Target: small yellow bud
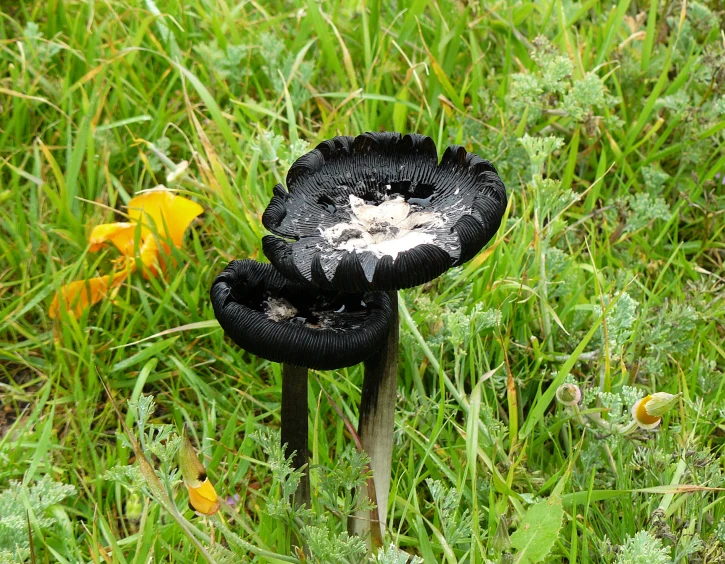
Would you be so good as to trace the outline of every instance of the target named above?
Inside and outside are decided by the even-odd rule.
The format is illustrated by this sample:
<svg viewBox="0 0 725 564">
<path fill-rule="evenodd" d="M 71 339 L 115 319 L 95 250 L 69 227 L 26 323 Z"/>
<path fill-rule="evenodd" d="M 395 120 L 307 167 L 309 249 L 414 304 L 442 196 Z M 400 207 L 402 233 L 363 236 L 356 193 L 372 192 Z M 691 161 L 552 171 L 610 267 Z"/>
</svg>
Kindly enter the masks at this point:
<svg viewBox="0 0 725 564">
<path fill-rule="evenodd" d="M 198 513 L 209 516 L 217 512 L 220 508 L 220 504 L 214 487 L 208 478 L 204 467 L 198 458 L 194 449 L 187 437 L 183 436 L 179 456 L 180 468 L 183 480 L 189 494 L 189 504 Z"/>
<path fill-rule="evenodd" d="M 580 389 L 576 384 L 566 383 L 559 386 L 556 392 L 556 397 L 559 402 L 566 406 L 572 406 L 577 405 L 581 400 L 582 394 Z"/>
</svg>

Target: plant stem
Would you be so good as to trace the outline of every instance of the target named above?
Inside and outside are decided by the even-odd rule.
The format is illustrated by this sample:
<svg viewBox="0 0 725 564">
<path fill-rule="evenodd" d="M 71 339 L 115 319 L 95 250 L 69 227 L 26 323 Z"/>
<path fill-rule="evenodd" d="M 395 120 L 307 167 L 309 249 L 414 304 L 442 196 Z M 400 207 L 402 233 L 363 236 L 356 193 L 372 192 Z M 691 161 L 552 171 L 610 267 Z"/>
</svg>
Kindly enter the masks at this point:
<svg viewBox="0 0 725 564">
<path fill-rule="evenodd" d="M 623 435 L 627 435 L 633 432 L 637 427 L 636 421 L 632 421 L 625 425 L 615 425 L 604 419 L 600 416 L 587 414 L 581 412 L 578 405 L 573 405 L 571 408 L 578 423 L 587 426 L 587 420 L 609 432 Z"/>
<path fill-rule="evenodd" d="M 535 212 L 536 244 L 536 252 L 538 257 L 539 269 L 539 276 L 538 291 L 544 336 L 543 347 L 551 353 L 553 350 L 553 343 L 551 339 L 551 321 L 548 306 L 548 280 L 546 268 L 546 256 L 547 240 L 544 231 L 542 212 L 539 208 L 537 203 Z"/>
<path fill-rule="evenodd" d="M 308 369 L 285 364 L 284 363 L 282 373 L 281 441 L 285 446 L 285 456 L 289 457 L 294 451 L 292 465 L 295 470 L 301 469 L 308 464 L 308 405 L 307 401 L 308 391 Z M 308 468 L 306 468 L 294 496 L 295 506 L 310 506 L 310 485 Z"/>
<path fill-rule="evenodd" d="M 390 489 L 395 411 L 397 386 L 399 327 L 398 312 L 398 294 L 394 291 L 389 293 L 393 314 L 386 344 L 378 354 L 364 362 L 364 377 L 359 415 L 358 433 L 363 447 L 370 458 L 370 465 L 373 475 L 380 530 L 384 533 L 386 522 L 388 498 Z M 366 537 L 370 530 L 372 520 L 370 515 L 360 513 L 351 523 L 351 532 Z"/>
</svg>

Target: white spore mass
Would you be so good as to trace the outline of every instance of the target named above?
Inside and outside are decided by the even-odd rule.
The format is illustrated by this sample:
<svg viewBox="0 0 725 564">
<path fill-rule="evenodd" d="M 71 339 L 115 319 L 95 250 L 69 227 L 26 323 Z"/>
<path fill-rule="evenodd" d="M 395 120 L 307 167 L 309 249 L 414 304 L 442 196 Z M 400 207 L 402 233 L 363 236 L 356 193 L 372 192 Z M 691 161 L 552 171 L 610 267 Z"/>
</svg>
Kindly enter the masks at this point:
<svg viewBox="0 0 725 564">
<path fill-rule="evenodd" d="M 371 252 L 377 257 L 390 256 L 395 260 L 399 254 L 422 244 L 435 244 L 436 238 L 434 230 L 441 227 L 445 222 L 440 213 L 434 212 L 411 211 L 411 205 L 401 197 L 396 197 L 376 205 L 366 204 L 363 199 L 350 194 L 349 199 L 351 208 L 350 221 L 334 225 L 326 229 L 321 229 L 321 235 L 333 248 L 343 251 Z"/>
</svg>

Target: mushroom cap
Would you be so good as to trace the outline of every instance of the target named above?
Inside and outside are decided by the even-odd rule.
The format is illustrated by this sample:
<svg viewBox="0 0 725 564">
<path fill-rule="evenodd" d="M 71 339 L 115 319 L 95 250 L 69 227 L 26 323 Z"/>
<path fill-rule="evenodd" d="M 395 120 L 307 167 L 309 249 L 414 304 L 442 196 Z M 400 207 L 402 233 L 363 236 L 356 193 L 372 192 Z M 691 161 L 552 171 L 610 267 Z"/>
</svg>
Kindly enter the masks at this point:
<svg viewBox="0 0 725 564">
<path fill-rule="evenodd" d="M 263 252 L 283 275 L 299 283 L 344 291 L 393 290 L 416 286 L 432 280 L 450 268 L 464 263 L 474 257 L 498 230 L 507 205 L 506 189 L 492 164 L 456 145 L 447 147 L 439 164 L 435 142 L 428 136 L 384 132 L 369 132 L 356 137 L 342 136 L 325 141 L 293 163 L 287 176 L 288 191 L 278 184 L 262 219 L 264 226 L 274 234 L 263 237 Z"/>
<path fill-rule="evenodd" d="M 347 294 L 302 286 L 286 279 L 271 265 L 249 260 L 233 260 L 214 281 L 210 293 L 215 315 L 227 335 L 240 347 L 258 356 L 272 361 L 321 370 L 335 369 L 355 365 L 370 357 L 384 345 L 392 318 L 391 301 L 387 294 L 380 292 L 355 293 Z"/>
</svg>

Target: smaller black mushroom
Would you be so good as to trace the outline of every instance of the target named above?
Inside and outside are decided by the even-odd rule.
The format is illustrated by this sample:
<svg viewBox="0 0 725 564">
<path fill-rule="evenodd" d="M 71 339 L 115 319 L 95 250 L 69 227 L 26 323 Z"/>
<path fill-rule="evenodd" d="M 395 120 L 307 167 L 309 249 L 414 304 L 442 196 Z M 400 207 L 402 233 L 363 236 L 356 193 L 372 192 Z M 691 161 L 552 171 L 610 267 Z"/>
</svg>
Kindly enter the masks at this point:
<svg viewBox="0 0 725 564">
<path fill-rule="evenodd" d="M 383 292 L 349 293 L 312 289 L 289 281 L 271 265 L 248 260 L 235 260 L 217 277 L 212 286 L 211 297 L 216 317 L 227 334 L 240 347 L 256 355 L 271 361 L 320 370 L 339 369 L 357 364 L 368 358 L 383 345 L 391 318 L 389 297 Z"/>
<path fill-rule="evenodd" d="M 326 370 L 352 366 L 369 358 L 385 344 L 393 315 L 389 296 L 383 292 L 343 293 L 311 288 L 289 281 L 271 265 L 249 260 L 234 260 L 215 280 L 211 289 L 211 299 L 216 317 L 227 335 L 241 348 L 264 359 L 283 363 L 282 402 L 282 443 L 287 445 L 287 453 L 296 452 L 293 462 L 295 468 L 302 468 L 307 462 L 308 421 L 307 416 L 307 368 Z M 297 503 L 309 503 L 309 479 L 306 474 L 296 495 Z"/>
</svg>

